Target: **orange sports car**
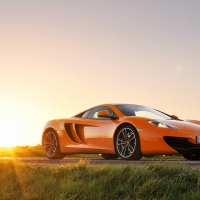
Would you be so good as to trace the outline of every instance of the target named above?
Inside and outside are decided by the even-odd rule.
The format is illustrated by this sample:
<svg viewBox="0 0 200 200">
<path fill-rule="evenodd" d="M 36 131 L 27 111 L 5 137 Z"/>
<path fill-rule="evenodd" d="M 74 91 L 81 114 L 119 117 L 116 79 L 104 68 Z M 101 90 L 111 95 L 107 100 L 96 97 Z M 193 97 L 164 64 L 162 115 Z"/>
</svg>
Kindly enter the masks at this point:
<svg viewBox="0 0 200 200">
<path fill-rule="evenodd" d="M 46 156 L 50 159 L 60 159 L 71 154 L 101 154 L 104 159 L 115 159 L 119 157 L 123 159 L 127 159 L 140 160 L 143 156 L 154 155 L 165 155 L 182 154 L 185 159 L 192 160 L 200 160 L 200 121 L 191 120 L 183 121 L 173 114 L 172 116 L 157 110 L 145 106 L 129 104 L 104 104 L 89 109 L 70 118 L 66 119 L 59 119 L 48 121 L 45 126 L 42 136 L 42 143 Z"/>
</svg>

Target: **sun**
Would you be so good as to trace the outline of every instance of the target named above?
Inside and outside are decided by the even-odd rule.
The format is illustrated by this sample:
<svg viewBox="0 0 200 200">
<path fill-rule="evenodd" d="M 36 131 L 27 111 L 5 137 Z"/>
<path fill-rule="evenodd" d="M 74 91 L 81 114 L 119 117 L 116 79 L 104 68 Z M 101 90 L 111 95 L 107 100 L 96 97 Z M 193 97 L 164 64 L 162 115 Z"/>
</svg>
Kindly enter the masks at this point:
<svg viewBox="0 0 200 200">
<path fill-rule="evenodd" d="M 0 142 L 0 146 L 7 147 L 13 147 L 20 144 L 21 142 L 20 140 L 22 136 L 22 129 L 21 124 L 22 126 L 21 119 L 18 118 L 20 117 L 8 116 L 0 120 L 0 135 L 1 139 Z"/>
<path fill-rule="evenodd" d="M 40 131 L 34 131 L 37 125 L 36 120 L 37 122 L 37 118 L 35 115 L 36 110 L 30 103 L 19 98 L 8 98 L 3 100 L 5 101 L 0 100 L 1 109 L 0 112 L 0 147 L 12 147 L 17 146 L 34 145 L 29 143 L 35 140 L 33 139 L 36 134 L 32 134 Z"/>
<path fill-rule="evenodd" d="M 4 102 L 4 105 L 0 112 L 0 138 L 1 138 L 0 142 L 0 146 L 7 147 L 12 147 L 20 144 L 23 134 L 23 130 L 25 127 L 26 126 L 24 122 L 23 124 L 23 119 L 24 111 L 22 105 L 17 101 L 6 100 L 8 101 Z"/>
</svg>

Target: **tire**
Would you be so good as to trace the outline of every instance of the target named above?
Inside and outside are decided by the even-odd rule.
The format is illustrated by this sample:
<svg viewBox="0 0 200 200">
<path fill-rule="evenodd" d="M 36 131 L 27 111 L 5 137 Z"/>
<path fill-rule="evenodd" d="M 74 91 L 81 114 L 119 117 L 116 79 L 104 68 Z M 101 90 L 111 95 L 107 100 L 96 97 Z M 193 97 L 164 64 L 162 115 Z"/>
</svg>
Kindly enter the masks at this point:
<svg viewBox="0 0 200 200">
<path fill-rule="evenodd" d="M 182 155 L 185 159 L 189 160 L 194 161 L 200 160 L 200 154 L 184 154 Z"/>
<path fill-rule="evenodd" d="M 143 156 L 141 152 L 140 146 L 140 142 L 138 134 L 136 130 L 130 125 L 126 125 L 117 130 L 115 137 L 115 148 L 116 152 L 122 159 L 127 160 L 140 160 Z"/>
<path fill-rule="evenodd" d="M 104 159 L 108 159 L 113 160 L 118 158 L 119 156 L 116 154 L 103 154 L 101 155 Z"/>
<path fill-rule="evenodd" d="M 46 157 L 50 159 L 61 159 L 65 157 L 65 154 L 63 154 L 60 152 L 60 148 L 59 141 L 57 134 L 54 130 L 50 130 L 46 132 L 44 136 L 43 142 L 43 146 L 45 153 Z"/>
</svg>

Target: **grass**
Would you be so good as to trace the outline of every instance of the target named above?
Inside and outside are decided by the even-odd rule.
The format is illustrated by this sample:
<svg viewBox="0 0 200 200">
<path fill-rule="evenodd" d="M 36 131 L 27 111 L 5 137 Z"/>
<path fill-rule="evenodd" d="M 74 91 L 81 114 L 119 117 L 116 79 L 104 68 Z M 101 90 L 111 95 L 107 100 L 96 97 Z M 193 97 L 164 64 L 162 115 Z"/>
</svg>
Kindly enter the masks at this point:
<svg viewBox="0 0 200 200">
<path fill-rule="evenodd" d="M 0 157 L 46 157 L 44 153 L 44 150 L 42 146 L 40 145 L 36 145 L 38 146 L 18 146 L 10 148 L 8 147 L 0 147 Z M 89 158 L 102 158 L 97 154 L 78 154 L 76 155 L 69 155 L 66 157 L 71 157 L 84 158 L 82 157 Z"/>
<path fill-rule="evenodd" d="M 0 157 L 45 157 L 44 151 L 42 146 L 40 145 L 36 145 L 38 146 L 18 146 L 10 148 L 6 147 L 0 147 Z M 142 160 L 158 160 L 162 159 L 171 160 L 184 160 L 184 159 L 181 155 L 167 156 L 162 156 L 157 155 L 159 156 L 154 156 L 150 158 L 143 157 Z M 77 154 L 75 155 L 67 155 L 67 157 L 87 158 L 98 158 L 96 159 L 103 158 L 97 154 Z"/>
<path fill-rule="evenodd" d="M 10 148 L 8 147 L 0 147 L 0 157 L 43 157 L 45 156 L 44 151 L 41 145 L 36 145 L 38 146 L 18 146 Z"/>
<path fill-rule="evenodd" d="M 137 168 L 130 165 L 106 166 L 92 166 L 88 163 L 82 161 L 78 164 L 72 164 L 56 167 L 33 166 L 25 164 L 21 164 L 15 161 L 1 160 L 0 163 L 0 199 L 3 200 L 81 200 L 115 200 L 120 199 L 129 200 L 200 200 L 199 171 L 178 165 L 162 164 L 151 164 L 144 168 Z"/>
</svg>

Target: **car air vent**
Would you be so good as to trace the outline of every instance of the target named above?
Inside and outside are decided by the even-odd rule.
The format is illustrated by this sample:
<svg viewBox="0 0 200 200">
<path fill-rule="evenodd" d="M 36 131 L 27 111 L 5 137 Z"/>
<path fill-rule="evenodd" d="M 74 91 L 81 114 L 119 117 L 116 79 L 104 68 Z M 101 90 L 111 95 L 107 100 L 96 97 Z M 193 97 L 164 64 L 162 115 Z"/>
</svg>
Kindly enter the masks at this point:
<svg viewBox="0 0 200 200">
<path fill-rule="evenodd" d="M 65 129 L 68 135 L 72 141 L 77 142 L 74 137 L 70 127 L 72 124 L 68 123 L 65 123 L 65 125 L 64 123 Z"/>
</svg>

